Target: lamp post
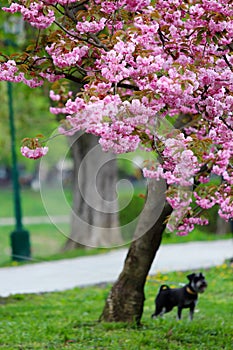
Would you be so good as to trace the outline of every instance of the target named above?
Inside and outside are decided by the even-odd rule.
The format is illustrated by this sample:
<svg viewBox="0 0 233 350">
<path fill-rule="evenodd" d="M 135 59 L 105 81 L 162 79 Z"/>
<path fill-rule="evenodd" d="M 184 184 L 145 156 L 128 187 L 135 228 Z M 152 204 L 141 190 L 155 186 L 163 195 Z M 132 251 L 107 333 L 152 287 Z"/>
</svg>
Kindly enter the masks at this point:
<svg viewBox="0 0 233 350">
<path fill-rule="evenodd" d="M 13 102 L 12 83 L 7 81 L 8 106 L 9 110 L 9 121 L 10 131 L 11 145 L 12 167 L 12 174 L 13 194 L 14 204 L 15 224 L 15 228 L 13 232 L 12 231 L 10 236 L 12 255 L 12 260 L 19 261 L 24 261 L 29 259 L 31 255 L 30 243 L 30 239 L 29 232 L 23 228 L 22 219 L 21 199 L 20 194 L 20 189 L 18 168 L 16 151 L 15 138 L 14 110 L 13 106 Z M 6 45 L 10 43 L 6 39 Z M 15 31 L 11 33 L 16 34 Z"/>
<path fill-rule="evenodd" d="M 29 260 L 31 254 L 30 251 L 30 245 L 29 232 L 23 228 L 22 221 L 22 214 L 21 205 L 20 190 L 19 177 L 17 159 L 15 145 L 15 134 L 14 115 L 13 104 L 12 83 L 8 82 L 7 83 L 8 102 L 9 108 L 9 118 L 10 130 L 11 144 L 12 166 L 12 177 L 14 201 L 15 225 L 15 230 L 12 232 L 10 237 L 11 241 L 12 256 L 12 260 L 19 261 Z"/>
</svg>

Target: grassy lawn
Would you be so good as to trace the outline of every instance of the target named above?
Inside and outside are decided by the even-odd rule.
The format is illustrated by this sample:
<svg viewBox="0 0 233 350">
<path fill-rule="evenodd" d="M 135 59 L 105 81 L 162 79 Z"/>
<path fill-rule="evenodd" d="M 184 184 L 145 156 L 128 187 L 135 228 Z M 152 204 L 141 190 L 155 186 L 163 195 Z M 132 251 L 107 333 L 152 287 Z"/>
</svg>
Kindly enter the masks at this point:
<svg viewBox="0 0 233 350">
<path fill-rule="evenodd" d="M 40 224 L 34 225 L 25 225 L 25 227 L 30 233 L 30 237 L 32 249 L 32 262 L 42 261 L 46 261 L 64 258 L 70 258 L 89 254 L 93 254 L 107 252 L 109 249 L 102 249 L 76 250 L 65 253 L 61 251 L 69 235 L 69 223 L 59 224 L 58 227 L 52 224 Z M 22 189 L 22 207 L 24 216 L 47 216 L 47 212 L 43 204 L 40 192 L 35 192 L 29 189 Z M 169 233 L 165 233 L 163 239 L 163 244 L 172 243 L 181 243 L 199 240 L 209 240 L 227 238 L 231 238 L 230 234 L 222 236 L 215 235 L 196 228 L 192 233 L 184 237 L 179 237 L 174 234 Z M 143 188 L 136 188 L 131 202 L 120 212 L 120 223 L 123 226 L 139 215 L 143 204 L 143 200 L 141 193 L 143 194 Z M 14 226 L 0 226 L 0 266 L 9 265 L 11 258 L 10 243 L 9 239 L 10 233 L 14 230 Z M 67 211 L 67 204 L 60 200 L 60 195 L 56 189 L 51 188 L 46 191 L 46 206 L 50 208 L 54 215 L 69 215 L 69 211 Z M 8 189 L 1 189 L 0 202 L 0 217 L 9 217 L 13 216 L 12 192 Z M 124 207 L 123 204 L 128 202 L 127 193 L 120 193 L 119 203 L 120 207 Z M 133 227 L 131 227 L 131 232 L 122 231 L 123 238 L 128 242 L 132 239 Z M 71 203 L 71 192 L 67 190 L 65 197 L 68 203 Z"/>
<path fill-rule="evenodd" d="M 57 210 L 55 211 L 56 215 L 66 215 L 66 204 L 60 201 L 61 193 L 55 188 L 47 188 L 45 192 L 44 188 L 41 196 L 40 191 L 34 191 L 29 188 L 22 188 L 21 193 L 21 197 L 22 211 L 24 216 L 47 216 L 47 212 L 42 200 L 44 196 L 46 205 L 50 208 L 54 207 Z M 13 208 L 13 195 L 11 189 L 5 189 L 1 188 L 0 204 L 1 206 L 0 217 L 11 217 L 14 215 Z M 64 199 L 70 200 L 70 192 L 68 189 L 65 193 Z M 57 204 L 59 200 L 59 205 Z"/>
<path fill-rule="evenodd" d="M 232 349 L 233 337 L 233 330 L 232 317 L 233 311 L 232 288 L 232 266 L 225 264 L 218 267 L 212 268 L 205 271 L 206 278 L 209 284 L 205 293 L 200 296 L 193 322 L 188 321 L 188 310 L 184 310 L 182 321 L 176 322 L 176 309 L 165 315 L 162 319 L 152 320 L 151 315 L 154 310 L 154 297 L 160 285 L 164 282 L 176 287 L 179 282 L 185 282 L 187 273 L 182 272 L 163 274 L 159 273 L 151 277 L 147 281 L 145 292 L 146 298 L 141 329 L 126 324 L 106 323 L 98 323 L 98 319 L 101 313 L 107 295 L 111 286 L 98 287 L 78 288 L 68 291 L 56 293 L 48 293 L 36 295 L 18 295 L 0 299 L 0 348 L 9 350 L 50 349 L 73 349 L 140 350 L 148 349 L 159 350 L 209 350 Z"/>
</svg>

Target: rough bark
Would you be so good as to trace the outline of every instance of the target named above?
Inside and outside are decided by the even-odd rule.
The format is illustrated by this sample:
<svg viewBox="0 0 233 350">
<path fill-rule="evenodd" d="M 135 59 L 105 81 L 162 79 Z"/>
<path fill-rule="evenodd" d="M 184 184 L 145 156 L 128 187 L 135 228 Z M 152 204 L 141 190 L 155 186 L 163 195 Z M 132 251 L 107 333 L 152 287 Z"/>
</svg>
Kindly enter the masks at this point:
<svg viewBox="0 0 233 350">
<path fill-rule="evenodd" d="M 139 325 L 143 311 L 144 297 L 144 287 L 146 279 L 152 263 L 161 243 L 162 235 L 166 225 L 165 222 L 167 218 L 172 212 L 172 208 L 165 202 L 165 184 L 160 181 L 150 180 L 148 186 L 148 194 L 146 204 L 144 209 L 140 216 L 135 235 L 136 239 L 132 242 L 125 261 L 123 269 L 118 279 L 112 288 L 109 294 L 102 314 L 99 320 L 110 322 L 134 322 Z M 144 228 L 147 227 L 146 233 Z"/>
<path fill-rule="evenodd" d="M 83 135 L 78 133 L 70 139 L 74 165 L 73 208 L 71 218 L 71 234 L 65 245 L 65 250 L 72 249 L 82 246 L 95 247 L 109 247 L 115 245 L 121 244 L 122 240 L 119 228 L 118 219 L 118 206 L 116 193 L 117 175 L 117 167 L 115 155 L 108 153 L 102 151 L 97 139 L 94 135 L 88 134 Z"/>
</svg>

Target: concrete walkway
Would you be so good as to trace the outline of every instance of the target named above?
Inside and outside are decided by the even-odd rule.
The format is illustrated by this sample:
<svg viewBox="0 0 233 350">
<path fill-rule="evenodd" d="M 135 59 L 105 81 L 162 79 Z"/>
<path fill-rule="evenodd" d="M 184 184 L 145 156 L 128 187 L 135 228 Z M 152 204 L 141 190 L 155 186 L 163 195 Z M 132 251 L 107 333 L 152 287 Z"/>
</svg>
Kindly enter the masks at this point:
<svg viewBox="0 0 233 350">
<path fill-rule="evenodd" d="M 0 296 L 7 296 L 11 294 L 26 293 L 32 293 L 67 290 L 74 287 L 97 284 L 103 282 L 111 282 L 115 281 L 122 269 L 125 257 L 127 253 L 127 249 L 119 249 L 104 254 L 50 262 L 45 262 L 15 267 L 0 268 Z M 150 271 L 150 275 L 154 274 L 159 271 L 164 272 L 179 270 L 192 270 L 205 268 L 222 264 L 224 260 L 233 257 L 233 240 L 220 240 L 209 242 L 197 242 L 177 244 L 162 245 L 152 266 Z"/>
</svg>

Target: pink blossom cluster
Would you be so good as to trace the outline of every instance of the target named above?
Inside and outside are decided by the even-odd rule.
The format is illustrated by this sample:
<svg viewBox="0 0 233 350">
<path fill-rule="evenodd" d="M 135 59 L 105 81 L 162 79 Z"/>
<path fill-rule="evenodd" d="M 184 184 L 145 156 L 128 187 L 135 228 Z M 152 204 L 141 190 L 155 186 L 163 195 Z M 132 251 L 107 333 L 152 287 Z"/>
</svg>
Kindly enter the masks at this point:
<svg viewBox="0 0 233 350">
<path fill-rule="evenodd" d="M 189 226 L 188 222 L 184 223 L 184 218 L 187 218 L 186 214 L 190 212 L 191 210 L 191 204 L 192 202 L 191 193 L 192 192 L 187 189 L 183 188 L 179 188 L 178 191 L 172 190 L 170 190 L 170 194 L 167 195 L 167 200 L 173 209 L 173 211 L 170 217 L 166 228 L 172 232 L 177 231 L 179 235 L 184 235 L 188 233 L 188 228 L 192 227 L 192 229 L 190 228 L 190 232 L 193 229 L 193 223 Z"/>
<path fill-rule="evenodd" d="M 25 157 L 30 159 L 34 159 L 35 160 L 40 158 L 46 155 L 48 151 L 48 147 L 37 147 L 34 149 L 32 149 L 26 146 L 22 146 L 24 147 L 21 147 L 21 154 Z"/>
<path fill-rule="evenodd" d="M 49 95 L 50 99 L 53 101 L 59 101 L 61 98 L 60 94 L 55 94 L 53 90 L 50 90 Z"/>
<path fill-rule="evenodd" d="M 168 184 L 177 184 L 181 186 L 188 186 L 193 184 L 193 178 L 200 169 L 200 165 L 196 157 L 191 149 L 188 149 L 188 143 L 192 141 L 192 139 L 188 137 L 185 141 L 183 134 L 181 134 L 180 137 L 165 140 L 165 148 L 163 152 L 164 160 L 164 171 L 165 169 L 164 177 L 167 181 Z M 180 144 L 183 140 L 182 145 Z"/>
<path fill-rule="evenodd" d="M 194 229 L 195 225 L 199 225 L 203 226 L 204 225 L 208 225 L 208 220 L 205 218 L 203 219 L 199 217 L 193 218 L 195 217 L 189 218 L 185 217 L 183 220 L 182 224 L 179 225 L 177 229 L 177 234 L 181 236 L 184 236 L 191 232 Z M 173 230 L 173 228 L 169 228 L 169 224 L 168 227 L 172 232 Z"/>
<path fill-rule="evenodd" d="M 191 193 L 190 189 L 183 188 L 182 191 L 179 190 L 172 195 L 167 197 L 168 202 L 174 210 L 167 225 L 167 229 L 172 232 L 176 231 L 178 235 L 186 235 L 194 229 L 194 225 L 208 225 L 208 219 L 203 217 L 204 218 L 197 216 L 193 216 L 191 204 L 192 202 Z M 208 209 L 213 206 L 207 206 L 203 199 L 202 203 L 198 201 L 194 202 L 202 208 Z"/>
<path fill-rule="evenodd" d="M 24 20 L 28 22 L 34 27 L 38 28 L 39 29 L 44 29 L 48 27 L 54 22 L 55 19 L 54 10 L 45 8 L 43 1 L 39 1 L 39 2 L 34 1 L 30 2 L 29 6 L 27 8 L 27 1 L 23 0 L 18 4 L 13 2 L 10 6 L 9 8 L 4 7 L 1 9 L 7 12 L 12 13 L 20 12 L 22 15 Z"/>
<path fill-rule="evenodd" d="M 135 12 L 143 10 L 146 7 L 150 5 L 150 0 L 126 0 L 125 2 L 125 6 L 128 11 L 132 12 L 136 11 Z M 122 5 L 124 6 L 124 1 Z"/>
<path fill-rule="evenodd" d="M 193 142 L 191 137 L 185 138 L 183 134 L 179 134 L 176 138 L 168 138 L 164 140 L 164 149 L 161 154 L 163 158 L 163 164 L 157 167 L 153 170 L 144 169 L 143 172 L 146 177 L 160 179 L 161 178 L 165 179 L 168 185 L 173 184 L 183 186 L 188 186 L 192 185 L 194 181 L 194 177 L 200 168 L 197 158 L 189 147 L 189 143 Z M 171 207 L 175 208 L 175 202 Z"/>
<path fill-rule="evenodd" d="M 93 98 L 86 104 L 83 99 L 77 97 L 74 101 L 68 100 L 65 106 L 61 108 L 51 107 L 50 111 L 55 114 L 63 113 L 68 115 L 66 118 L 69 122 L 72 129 L 76 131 L 81 129 L 86 131 L 88 133 L 92 133 L 100 137 L 100 143 L 105 151 L 113 151 L 116 153 L 122 153 L 134 151 L 138 146 L 140 142 L 140 137 L 137 135 L 132 135 L 136 125 L 144 125 L 154 113 L 150 108 L 144 106 L 140 101 L 135 99 L 130 103 L 126 101 L 122 103 L 122 101 L 119 95 L 110 95 L 101 100 L 97 98 Z M 126 123 L 124 119 L 126 114 L 129 116 Z M 56 99 L 58 97 L 52 93 L 52 97 Z"/>
<path fill-rule="evenodd" d="M 52 73 L 50 69 L 45 70 L 47 71 L 41 72 L 39 73 L 39 77 L 43 78 L 43 80 L 45 80 L 51 83 L 53 83 L 59 80 L 64 78 L 66 76 L 63 74 Z M 33 86 L 31 87 L 35 87 L 37 86 Z"/>
<path fill-rule="evenodd" d="M 203 198 L 199 196 L 196 192 L 194 192 L 194 196 L 196 200 L 196 204 L 198 204 L 201 208 L 206 209 L 212 208 L 212 207 L 216 204 L 217 200 L 214 196 L 210 195 L 208 199 L 206 196 Z"/>
<path fill-rule="evenodd" d="M 233 215 L 233 197 L 232 184 L 231 186 L 226 183 L 228 182 L 226 182 L 217 189 L 207 194 L 202 190 L 198 192 L 194 192 L 194 196 L 196 199 L 196 204 L 200 207 L 207 210 L 215 205 L 218 205 L 219 209 L 218 213 L 223 219 L 228 220 L 232 219 Z"/>
<path fill-rule="evenodd" d="M 107 14 L 111 14 L 116 11 L 122 8 L 126 9 L 127 11 L 134 12 L 140 11 L 149 6 L 151 1 L 149 0 L 121 0 L 115 1 L 103 0 L 105 1 L 99 0 L 95 0 L 95 3 L 100 5 L 101 7 L 101 12 L 103 12 Z"/>
<path fill-rule="evenodd" d="M 10 60 L 0 65 L 0 81 L 7 81 L 17 83 L 22 82 L 30 87 L 38 87 L 42 85 L 43 81 L 38 79 L 38 77 L 32 78 L 33 79 L 28 79 L 26 78 L 24 73 L 23 72 L 19 72 L 19 70 L 16 65 L 16 61 Z"/>
<path fill-rule="evenodd" d="M 60 42 L 60 45 L 53 43 L 52 45 L 48 46 L 45 48 L 47 52 L 51 57 L 55 66 L 59 68 L 62 68 L 71 66 L 75 66 L 76 64 L 80 64 L 82 61 L 83 57 L 86 57 L 88 52 L 88 47 L 86 46 L 75 46 L 68 51 L 67 48 L 65 51 L 63 46 L 65 42 Z"/>
<path fill-rule="evenodd" d="M 46 3 L 48 5 L 54 5 L 58 4 L 63 5 L 67 5 L 71 4 L 75 2 L 77 2 L 77 0 L 46 0 L 45 4 Z"/>
<path fill-rule="evenodd" d="M 80 32 L 81 34 L 88 33 L 96 33 L 104 29 L 107 20 L 104 18 L 102 18 L 98 21 L 90 21 L 92 22 L 86 21 L 82 22 L 78 22 L 76 26 L 77 32 Z"/>
<path fill-rule="evenodd" d="M 226 196 L 221 198 L 219 201 L 220 208 L 218 212 L 220 216 L 224 219 L 228 221 L 228 220 L 232 219 L 233 215 L 233 200 L 232 198 L 233 194 L 231 191 L 231 196 Z"/>
</svg>

